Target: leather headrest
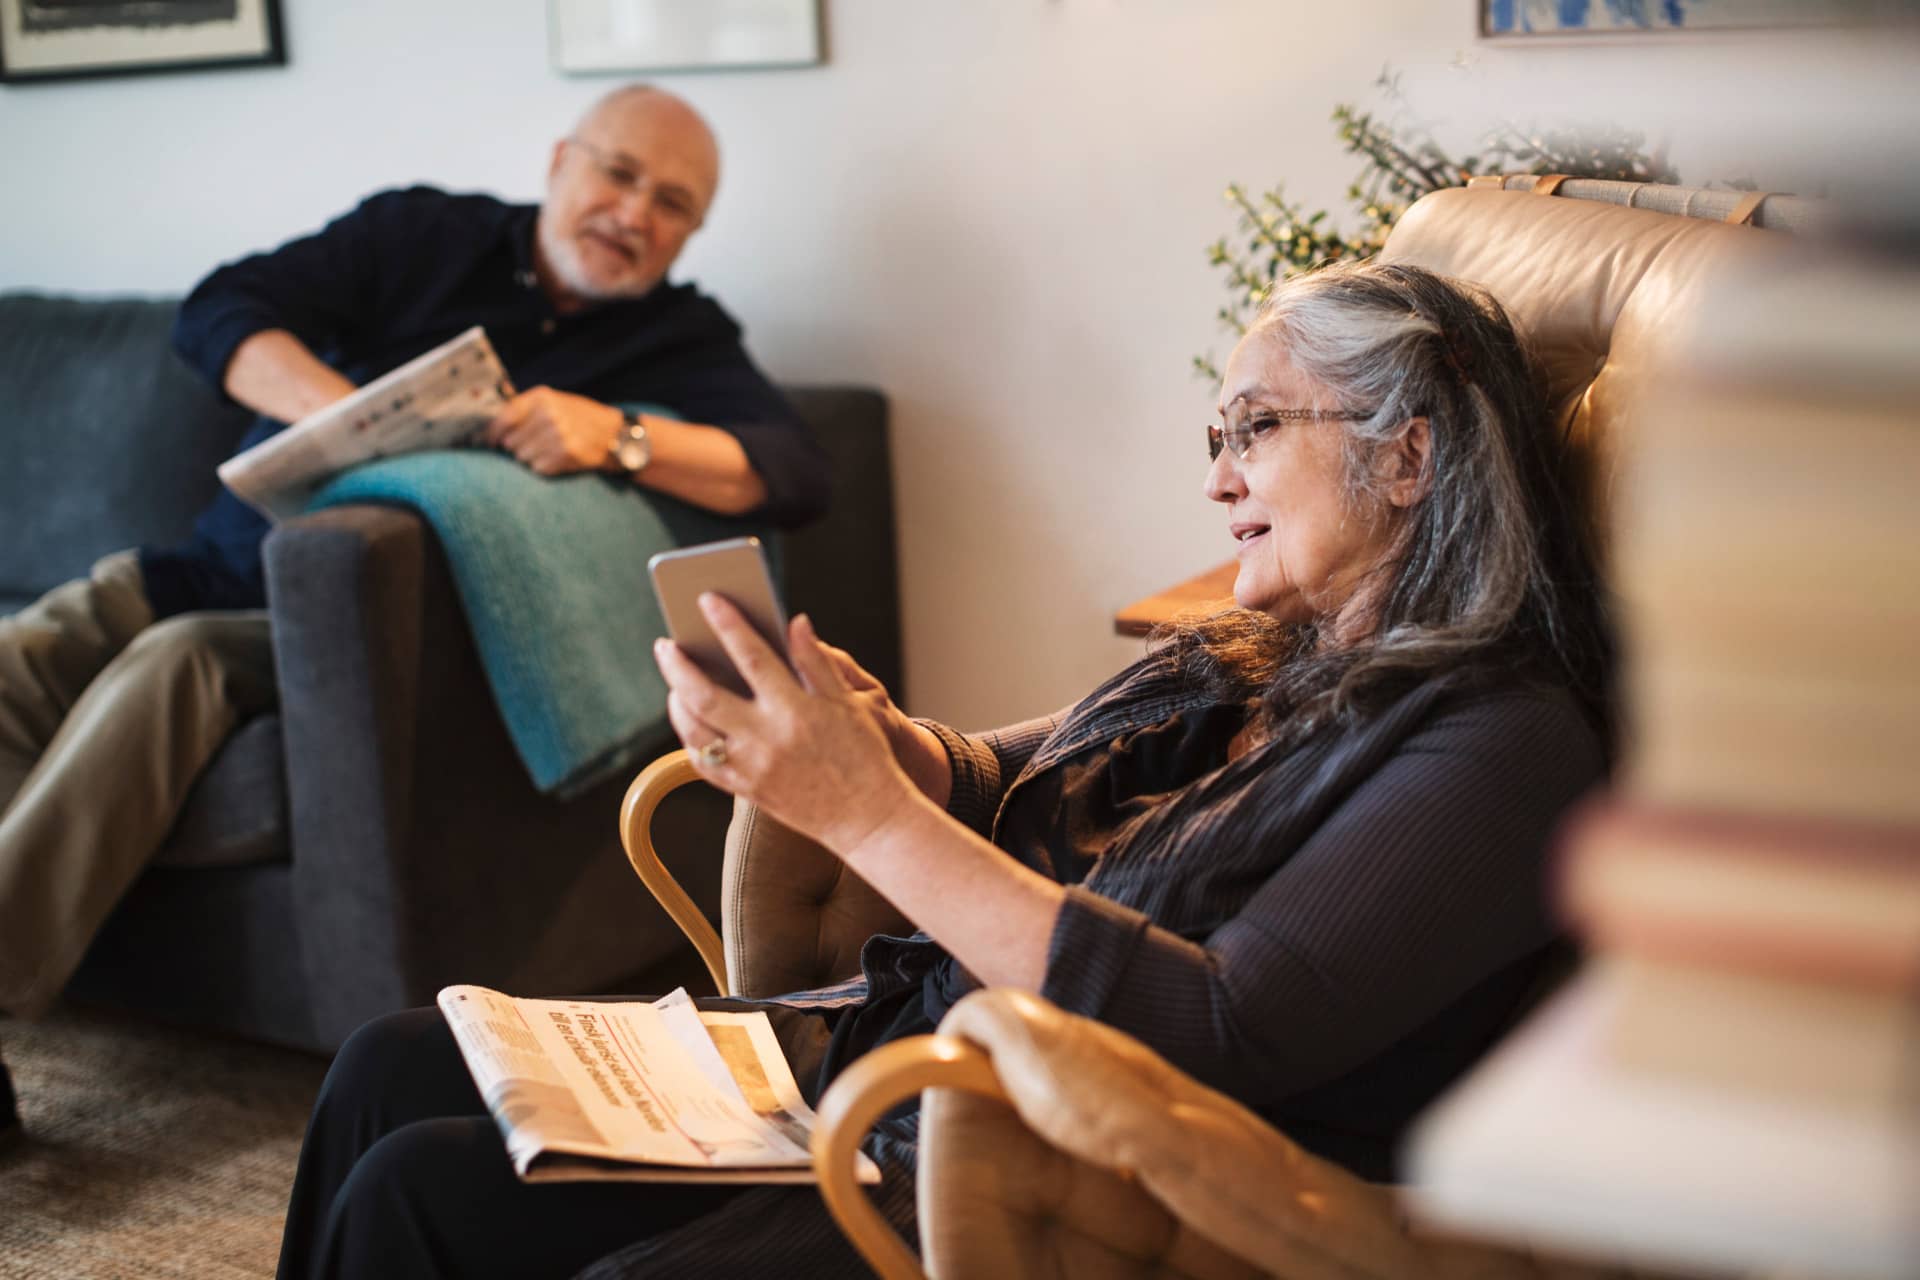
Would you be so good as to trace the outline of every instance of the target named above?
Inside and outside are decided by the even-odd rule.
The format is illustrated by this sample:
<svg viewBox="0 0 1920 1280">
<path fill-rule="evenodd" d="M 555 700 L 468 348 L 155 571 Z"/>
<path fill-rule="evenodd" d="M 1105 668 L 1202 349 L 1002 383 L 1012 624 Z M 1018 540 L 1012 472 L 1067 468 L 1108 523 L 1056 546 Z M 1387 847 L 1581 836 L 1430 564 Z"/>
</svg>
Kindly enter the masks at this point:
<svg viewBox="0 0 1920 1280">
<path fill-rule="evenodd" d="M 1506 190 L 1448 189 L 1416 201 L 1396 225 L 1381 255 L 1382 260 L 1416 265 L 1485 287 L 1505 306 L 1547 375 L 1553 424 L 1574 454 L 1576 471 L 1596 530 L 1604 529 L 1624 438 L 1630 435 L 1635 402 L 1656 393 L 1661 357 L 1681 328 L 1700 322 L 1710 280 L 1731 261 L 1783 245 L 1787 237 L 1743 226 L 1589 201 Z"/>
</svg>

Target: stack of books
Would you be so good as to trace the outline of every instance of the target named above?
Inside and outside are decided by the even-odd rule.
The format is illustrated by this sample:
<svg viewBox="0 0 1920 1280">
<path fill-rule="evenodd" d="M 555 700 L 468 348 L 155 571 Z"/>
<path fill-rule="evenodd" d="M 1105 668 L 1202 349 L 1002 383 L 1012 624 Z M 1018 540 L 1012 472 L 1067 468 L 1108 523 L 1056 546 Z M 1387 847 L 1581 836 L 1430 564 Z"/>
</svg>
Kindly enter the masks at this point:
<svg viewBox="0 0 1920 1280">
<path fill-rule="evenodd" d="M 1920 369 L 1886 337 L 1920 331 L 1920 289 L 1913 280 L 1827 268 L 1744 289 L 1687 348 L 1669 399 L 1639 416 L 1616 513 L 1611 578 L 1622 603 L 1625 743 L 1613 790 L 1578 813 L 1563 834 L 1557 890 L 1561 914 L 1587 946 L 1589 961 L 1571 985 L 1424 1119 L 1406 1155 L 1416 1206 L 1446 1226 L 1659 1267 L 1908 1280 L 1920 1276 Z"/>
</svg>

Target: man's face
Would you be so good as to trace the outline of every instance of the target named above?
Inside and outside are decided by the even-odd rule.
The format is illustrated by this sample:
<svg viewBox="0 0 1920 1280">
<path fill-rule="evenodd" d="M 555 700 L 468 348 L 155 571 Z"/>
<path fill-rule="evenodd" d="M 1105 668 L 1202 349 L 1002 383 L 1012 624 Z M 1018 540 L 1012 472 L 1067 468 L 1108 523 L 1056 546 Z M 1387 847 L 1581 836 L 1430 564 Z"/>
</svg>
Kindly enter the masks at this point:
<svg viewBox="0 0 1920 1280">
<path fill-rule="evenodd" d="M 717 182 L 717 158 L 711 136 L 689 107 L 664 94 L 637 94 L 608 100 L 582 120 L 573 136 L 557 144 L 549 172 L 547 197 L 539 214 L 537 242 L 545 277 L 559 304 L 603 301 L 641 296 L 662 280 L 692 232 L 702 224 Z"/>
</svg>

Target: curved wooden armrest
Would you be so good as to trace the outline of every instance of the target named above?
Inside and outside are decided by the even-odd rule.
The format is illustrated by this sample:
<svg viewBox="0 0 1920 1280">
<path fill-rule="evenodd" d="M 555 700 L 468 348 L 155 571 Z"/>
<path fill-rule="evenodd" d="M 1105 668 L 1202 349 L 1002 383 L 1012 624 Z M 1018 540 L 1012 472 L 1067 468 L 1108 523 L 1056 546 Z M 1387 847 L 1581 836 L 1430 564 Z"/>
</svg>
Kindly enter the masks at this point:
<svg viewBox="0 0 1920 1280">
<path fill-rule="evenodd" d="M 814 1168 L 826 1204 L 842 1230 L 883 1280 L 926 1280 L 919 1260 L 878 1212 L 856 1179 L 856 1152 L 875 1122 L 900 1102 L 930 1087 L 953 1088 L 1001 1100 L 1008 1100 L 986 1051 L 954 1036 L 924 1035 L 901 1039 L 861 1057 L 841 1074 L 821 1099 L 811 1148 Z"/>
<path fill-rule="evenodd" d="M 654 848 L 651 833 L 652 817 L 664 798 L 681 786 L 701 780 L 685 750 L 677 750 L 652 762 L 633 780 L 621 805 L 620 836 L 627 855 L 636 873 L 697 950 L 721 995 L 729 994 L 724 949 L 718 933 L 665 865 Z"/>
<path fill-rule="evenodd" d="M 1654 1273 L 1536 1255 L 1520 1241 L 1501 1245 L 1430 1234 L 1407 1220 L 1393 1188 L 1365 1182 L 1338 1166 L 1303 1151 L 1232 1101 L 1179 1074 L 1151 1052 L 1107 1027 L 1040 1024 L 1039 1039 L 1027 1036 L 1035 1011 L 1013 1007 L 991 990 L 968 996 L 942 1024 L 965 1023 L 960 1033 L 910 1037 L 879 1048 L 849 1066 L 820 1100 L 811 1156 L 823 1198 L 840 1228 L 882 1280 L 925 1280 L 920 1260 L 884 1220 L 856 1179 L 856 1150 L 881 1115 L 930 1087 L 954 1089 L 1006 1103 L 1038 1137 L 1074 1159 L 1127 1177 L 1212 1248 L 1273 1274 L 1377 1280 L 1650 1280 Z M 1056 1013 L 1051 1023 L 1081 1024 L 1086 1020 Z M 1060 1120 L 1085 1142 L 1062 1140 Z M 997 1059 L 975 1036 L 998 1047 Z M 1077 1082 L 1061 1095 L 1063 1079 Z"/>
</svg>

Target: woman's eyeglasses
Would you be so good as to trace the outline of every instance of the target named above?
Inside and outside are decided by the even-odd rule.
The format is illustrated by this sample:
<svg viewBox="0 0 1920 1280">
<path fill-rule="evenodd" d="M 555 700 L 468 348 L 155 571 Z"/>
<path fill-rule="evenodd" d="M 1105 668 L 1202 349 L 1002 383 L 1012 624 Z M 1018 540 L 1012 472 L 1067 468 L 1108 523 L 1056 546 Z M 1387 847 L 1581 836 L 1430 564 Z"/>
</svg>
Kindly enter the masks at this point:
<svg viewBox="0 0 1920 1280">
<path fill-rule="evenodd" d="M 1258 409 L 1239 419 L 1228 421 L 1224 426 L 1208 424 L 1206 428 L 1209 462 L 1217 459 L 1224 446 L 1243 460 L 1258 440 L 1262 439 L 1283 423 L 1306 421 L 1363 421 L 1368 415 L 1341 410 L 1301 409 Z"/>
</svg>

